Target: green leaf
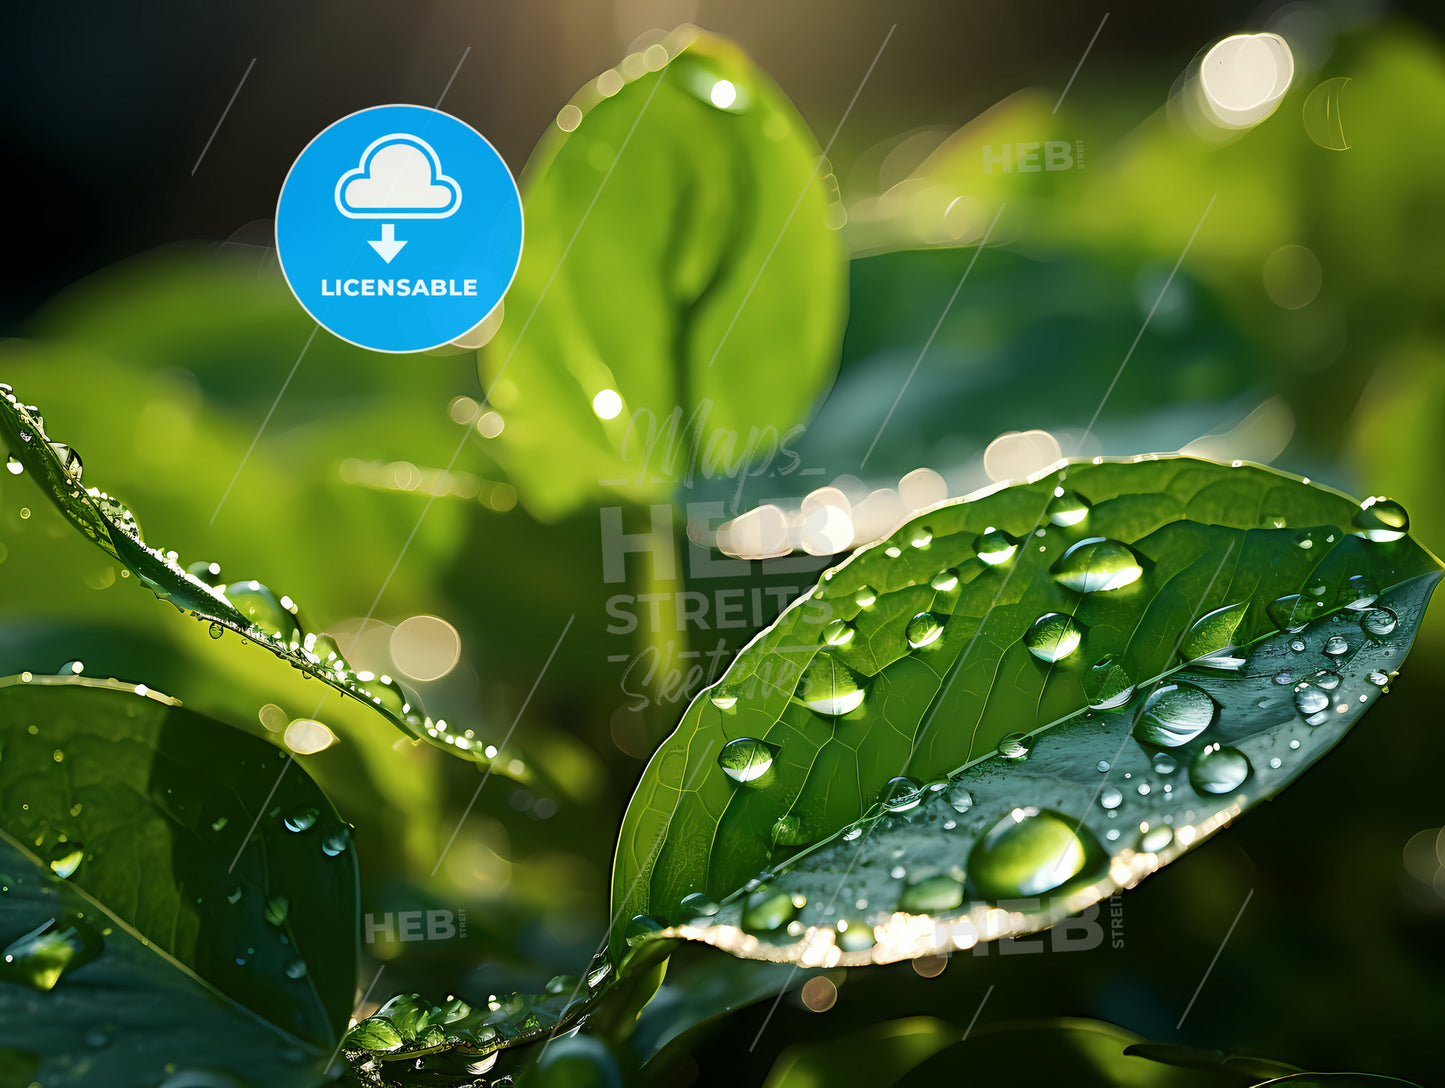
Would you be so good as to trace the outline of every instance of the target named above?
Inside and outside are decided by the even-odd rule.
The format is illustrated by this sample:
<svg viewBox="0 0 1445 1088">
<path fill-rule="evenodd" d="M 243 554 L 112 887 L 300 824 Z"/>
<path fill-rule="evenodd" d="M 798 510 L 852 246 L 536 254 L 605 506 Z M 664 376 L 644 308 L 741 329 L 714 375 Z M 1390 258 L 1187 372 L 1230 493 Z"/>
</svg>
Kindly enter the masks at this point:
<svg viewBox="0 0 1445 1088">
<path fill-rule="evenodd" d="M 1263 467 L 1180 458 L 1064 464 L 1035 479 L 932 509 L 830 571 L 741 653 L 718 685 L 700 694 L 650 762 L 625 816 L 613 870 L 613 912 L 634 922 L 611 943 L 617 957 L 628 941 L 650 936 L 702 939 L 740 955 L 821 965 L 889 962 L 1041 929 L 1152 872 L 1300 774 L 1376 701 L 1406 654 L 1441 565 L 1409 536 L 1405 511 L 1386 500 L 1356 500 Z"/>
<path fill-rule="evenodd" d="M 521 178 L 528 233 L 520 268 L 506 299 L 506 317 L 483 357 L 483 380 L 505 421 L 502 458 L 528 509 L 550 520 L 605 490 L 639 502 L 666 498 L 676 484 L 704 477 L 733 476 L 757 455 L 776 455 L 787 431 L 802 423 L 834 374 L 846 307 L 846 264 L 837 232 L 829 227 L 831 177 L 805 124 L 783 93 L 732 44 L 689 27 L 589 84 L 548 129 Z M 612 419 L 600 419 L 592 400 L 604 389 L 621 395 L 621 409 Z"/>
<path fill-rule="evenodd" d="M 208 581 L 204 563 L 185 566 L 178 553 L 145 542 L 136 516 L 122 503 L 99 488 L 82 483 L 83 465 L 78 451 L 49 437 L 38 407 L 23 404 L 8 385 L 0 384 L 0 429 L 17 463 L 30 473 L 45 495 L 74 526 L 131 572 L 158 597 L 210 626 L 211 636 L 220 638 L 227 629 L 266 649 L 305 674 L 366 705 L 407 734 L 480 763 L 490 763 L 482 743 L 466 735 L 454 735 L 445 722 L 426 716 L 403 688 L 388 676 L 352 670 L 332 636 L 310 629 L 305 617 L 290 597 L 276 594 L 254 578 L 222 586 Z"/>
<path fill-rule="evenodd" d="M 0 680 L 0 832 L 67 882 L 66 895 L 82 895 L 163 965 L 152 970 L 184 976 L 175 986 L 212 991 L 274 1025 L 279 1033 L 329 1049 L 352 1013 L 357 957 L 357 866 L 348 828 L 307 774 L 266 741 L 182 709 L 174 700 L 139 686 L 79 677 L 23 676 Z M 64 1000 L 100 1023 L 123 1006 L 124 989 L 80 988 Z M 10 942 L 25 931 L 18 923 L 0 935 Z"/>
<path fill-rule="evenodd" d="M 59 979 L 49 991 L 17 980 L 26 972 L 10 964 L 0 986 L 0 1018 L 8 1043 L 0 1052 L 0 1084 L 21 1086 L 39 1082 L 49 1088 L 152 1088 L 170 1079 L 222 1088 L 259 1084 L 277 1088 L 313 1088 L 327 1053 L 299 1040 L 229 999 L 183 965 L 141 939 L 122 919 L 50 872 L 39 860 L 0 831 L 0 947 L 11 948 L 36 930 L 48 929 L 50 959 L 64 963 Z"/>
</svg>

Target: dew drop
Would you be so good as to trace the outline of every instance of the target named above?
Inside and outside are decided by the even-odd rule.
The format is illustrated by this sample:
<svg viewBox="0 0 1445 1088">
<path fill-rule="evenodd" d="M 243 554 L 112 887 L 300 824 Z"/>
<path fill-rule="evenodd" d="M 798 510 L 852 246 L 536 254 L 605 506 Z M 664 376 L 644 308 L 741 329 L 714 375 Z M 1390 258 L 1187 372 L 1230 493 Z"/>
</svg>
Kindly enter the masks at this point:
<svg viewBox="0 0 1445 1088">
<path fill-rule="evenodd" d="M 55 844 L 50 850 L 48 860 L 49 867 L 58 877 L 68 878 L 76 872 L 84 857 L 84 847 L 80 842 L 64 841 Z"/>
<path fill-rule="evenodd" d="M 1372 636 L 1383 637 L 1390 635 L 1396 628 L 1398 619 L 1397 615 L 1388 608 L 1381 607 L 1369 610 L 1361 617 L 1360 624 L 1363 631 Z"/>
<path fill-rule="evenodd" d="M 1117 809 L 1123 803 L 1123 795 L 1122 791 L 1114 787 L 1107 787 L 1101 792 L 1099 800 L 1102 807 L 1107 810 Z"/>
<path fill-rule="evenodd" d="M 1290 647 L 1291 651 L 1297 653 L 1302 652 L 1306 649 L 1306 645 L 1304 641 L 1299 639 L 1291 640 Z"/>
<path fill-rule="evenodd" d="M 1370 673 L 1367 678 L 1370 683 L 1376 686 L 1382 687 L 1388 683 L 1389 678 L 1386 673 L 1377 670 Z"/>
<path fill-rule="evenodd" d="M 1318 686 L 1307 680 L 1295 685 L 1294 692 L 1295 706 L 1302 717 L 1311 725 L 1318 725 L 1324 720 L 1323 713 L 1330 706 L 1330 699 L 1327 693 Z"/>
<path fill-rule="evenodd" d="M 186 568 L 188 574 L 207 585 L 225 590 L 222 575 L 222 569 L 219 563 L 203 560 L 190 563 Z"/>
<path fill-rule="evenodd" d="M 911 618 L 907 625 L 905 633 L 908 644 L 912 649 L 919 649 L 937 642 L 944 632 L 944 618 L 932 612 L 920 612 Z"/>
<path fill-rule="evenodd" d="M 849 621 L 840 618 L 830 622 L 823 630 L 823 639 L 829 646 L 842 646 L 851 641 L 855 633 L 853 625 Z"/>
<path fill-rule="evenodd" d="M 939 592 L 950 592 L 957 588 L 959 583 L 959 575 L 957 569 L 949 568 L 935 574 L 930 580 L 930 587 Z"/>
<path fill-rule="evenodd" d="M 1273 679 L 1274 683 L 1282 686 L 1292 684 L 1294 680 L 1293 674 L 1287 671 L 1283 671 L 1276 674 Z"/>
<path fill-rule="evenodd" d="M 1034 657 L 1049 663 L 1057 662 L 1073 653 L 1082 641 L 1083 631 L 1073 617 L 1060 613 L 1046 613 L 1033 622 L 1023 638 L 1025 647 Z"/>
<path fill-rule="evenodd" d="M 277 927 L 285 926 L 289 913 L 289 900 L 287 896 L 278 894 L 270 897 L 267 901 L 264 911 L 264 918 L 270 924 Z"/>
<path fill-rule="evenodd" d="M 1021 761 L 1027 757 L 1031 749 L 1031 741 L 1024 732 L 1013 732 L 1000 739 L 996 747 L 997 754 L 1003 759 L 1013 762 Z"/>
<path fill-rule="evenodd" d="M 1302 595 L 1297 594 L 1280 597 L 1266 606 L 1266 613 L 1272 622 L 1283 632 L 1294 633 L 1302 630 L 1305 626 L 1324 615 L 1327 610 L 1327 604 L 1322 600 L 1308 594 Z"/>
<path fill-rule="evenodd" d="M 964 885 L 947 872 L 926 877 L 905 886 L 899 897 L 898 910 L 913 914 L 925 914 L 937 911 L 951 910 L 960 906 L 964 898 Z"/>
<path fill-rule="evenodd" d="M 920 526 L 913 529 L 909 538 L 909 542 L 912 547 L 920 550 L 928 548 L 931 544 L 933 540 L 933 535 L 930 528 L 924 526 Z"/>
<path fill-rule="evenodd" d="M 923 796 L 923 790 L 917 782 L 905 776 L 898 776 L 889 780 L 880 791 L 880 802 L 885 810 L 892 813 L 906 812 L 918 806 Z"/>
<path fill-rule="evenodd" d="M 1081 593 L 1108 592 L 1128 586 L 1141 578 L 1143 571 L 1137 556 L 1127 545 L 1100 537 L 1084 539 L 1069 547 L 1050 570 L 1056 581 L 1068 588 Z"/>
<path fill-rule="evenodd" d="M 1089 707 L 1097 710 L 1112 709 L 1127 703 L 1134 693 L 1135 687 L 1132 680 L 1114 655 L 1106 655 L 1090 668 L 1083 678 L 1083 685 Z"/>
<path fill-rule="evenodd" d="M 702 892 L 694 892 L 683 897 L 680 904 L 683 916 L 688 919 L 711 917 L 716 915 L 720 909 L 719 904 Z"/>
<path fill-rule="evenodd" d="M 1234 791 L 1244 783 L 1251 773 L 1251 767 L 1247 757 L 1238 748 L 1209 745 L 1196 754 L 1190 764 L 1189 771 L 1190 782 L 1197 792 L 1211 794 L 1224 794 Z"/>
<path fill-rule="evenodd" d="M 356 672 L 354 679 L 356 686 L 362 689 L 369 697 L 372 703 L 397 715 L 404 715 L 410 712 L 412 708 L 405 693 L 393 678 L 385 674 L 376 674 L 366 671 Z"/>
<path fill-rule="evenodd" d="M 1154 772 L 1163 775 L 1173 774 L 1177 767 L 1177 763 L 1173 756 L 1166 752 L 1156 752 L 1151 762 Z"/>
<path fill-rule="evenodd" d="M 1349 648 L 1348 642 L 1342 636 L 1336 635 L 1332 635 L 1326 641 L 1323 648 L 1323 652 L 1327 655 L 1334 657 L 1338 657 L 1343 655 L 1348 652 Z"/>
<path fill-rule="evenodd" d="M 35 929 L 15 939 L 0 954 L 0 979 L 36 990 L 46 992 L 53 990 L 63 976 L 97 959 L 104 950 L 104 938 L 96 929 L 76 914 L 63 914 L 50 919 Z"/>
<path fill-rule="evenodd" d="M 302 832 L 310 829 L 316 822 L 318 815 L 316 808 L 302 807 L 290 810 L 283 815 L 283 822 L 287 829 L 293 832 Z"/>
<path fill-rule="evenodd" d="M 820 652 L 814 656 L 804 671 L 796 690 L 798 699 L 815 712 L 825 716 L 840 717 L 851 713 L 863 704 L 866 695 L 864 679 L 856 672 L 826 652 Z"/>
<path fill-rule="evenodd" d="M 233 583 L 225 587 L 224 594 L 228 601 L 252 624 L 267 634 L 285 641 L 301 643 L 302 633 L 295 606 L 287 609 L 270 589 L 258 581 L 252 580 Z"/>
<path fill-rule="evenodd" d="M 974 551 L 978 558 L 990 566 L 996 566 L 1008 562 L 1017 552 L 1017 541 L 1008 534 L 994 527 L 989 527 L 974 540 Z"/>
<path fill-rule="evenodd" d="M 77 482 L 81 479 L 83 468 L 80 456 L 70 447 L 64 444 L 52 442 L 48 446 L 60 461 L 63 470 L 72 480 Z"/>
<path fill-rule="evenodd" d="M 1004 899 L 1040 895 L 1064 884 L 1085 869 L 1090 851 L 1085 838 L 1088 833 L 1079 822 L 1054 812 L 1029 806 L 1016 808 L 1000 820 L 976 842 L 969 855 L 968 874 L 981 896 L 992 899 Z"/>
<path fill-rule="evenodd" d="M 957 781 L 950 784 L 946 792 L 947 801 L 954 810 L 960 813 L 967 812 L 972 806 L 974 802 L 972 796 L 961 781 Z"/>
<path fill-rule="evenodd" d="M 293 980 L 299 980 L 305 977 L 307 973 L 307 964 L 299 957 L 291 960 L 286 966 L 284 970 L 287 977 Z"/>
<path fill-rule="evenodd" d="M 13 456 L 7 456 L 6 464 L 6 468 L 9 473 L 13 475 L 21 475 L 24 471 L 24 467 L 23 463 Z"/>
<path fill-rule="evenodd" d="M 348 825 L 342 824 L 326 836 L 322 841 L 322 852 L 328 856 L 338 856 L 346 851 L 350 843 L 353 829 Z"/>
<path fill-rule="evenodd" d="M 742 928 L 750 932 L 770 932 L 778 930 L 794 919 L 799 908 L 793 897 L 783 890 L 763 885 L 749 895 L 745 901 L 740 920 Z"/>
<path fill-rule="evenodd" d="M 873 928 L 865 923 L 862 919 L 840 919 L 836 924 L 836 945 L 844 951 L 851 952 L 866 951 L 876 944 Z"/>
<path fill-rule="evenodd" d="M 1176 747 L 1188 743 L 1214 723 L 1218 708 L 1213 699 L 1201 689 L 1183 682 L 1161 685 L 1148 696 L 1134 730 L 1134 736 L 1139 740 L 1166 747 Z"/>
<path fill-rule="evenodd" d="M 1047 516 L 1054 525 L 1062 527 L 1073 527 L 1084 521 L 1088 515 L 1091 505 L 1077 494 L 1061 487 L 1055 487 L 1053 496 L 1047 507 Z"/>
<path fill-rule="evenodd" d="M 725 744 L 718 756 L 718 764 L 728 776 L 736 782 L 745 784 L 757 782 L 770 771 L 776 752 L 775 747 L 755 738 L 745 737 L 732 740 Z"/>
<path fill-rule="evenodd" d="M 1373 497 L 1364 501 L 1353 519 L 1354 526 L 1361 531 L 1361 535 L 1374 542 L 1393 542 L 1403 537 L 1409 531 L 1409 517 L 1403 506 L 1392 500 L 1382 497 Z"/>
<path fill-rule="evenodd" d="M 215 639 L 220 639 L 224 633 L 224 629 L 221 624 L 212 622 L 209 626 L 208 633 L 210 638 Z"/>
<path fill-rule="evenodd" d="M 864 609 L 872 607 L 876 603 L 877 597 L 877 592 L 870 586 L 864 585 L 859 588 L 854 597 L 855 602 L 859 607 Z"/>
<path fill-rule="evenodd" d="M 1173 842 L 1173 832 L 1168 826 L 1159 825 L 1141 833 L 1138 844 L 1139 851 L 1145 853 L 1156 853 L 1168 847 Z"/>
<path fill-rule="evenodd" d="M 1339 594 L 1338 603 L 1344 607 L 1357 611 L 1369 608 L 1375 602 L 1380 592 L 1375 583 L 1364 575 L 1356 575 L 1349 578 Z"/>
<path fill-rule="evenodd" d="M 1184 661 L 1197 661 L 1202 665 L 1223 668 L 1236 668 L 1243 664 L 1242 660 L 1231 654 L 1238 629 L 1248 609 L 1247 603 L 1236 603 L 1213 610 L 1200 618 L 1191 626 L 1180 643 L 1179 653 Z"/>
</svg>

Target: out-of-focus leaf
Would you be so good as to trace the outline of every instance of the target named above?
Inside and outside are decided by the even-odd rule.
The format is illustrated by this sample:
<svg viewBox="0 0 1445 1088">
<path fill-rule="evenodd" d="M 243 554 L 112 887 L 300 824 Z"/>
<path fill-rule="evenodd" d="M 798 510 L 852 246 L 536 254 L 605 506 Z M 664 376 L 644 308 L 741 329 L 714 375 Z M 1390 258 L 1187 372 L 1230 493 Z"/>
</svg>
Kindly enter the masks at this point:
<svg viewBox="0 0 1445 1088">
<path fill-rule="evenodd" d="M 294 1036 L 227 997 L 188 967 L 143 939 L 118 915 L 51 873 L 33 853 L 0 830 L 0 941 L 10 955 L 17 944 L 47 962 L 32 972 L 25 962 L 6 964 L 0 980 L 0 1019 L 8 1044 L 0 1050 L 0 1083 L 21 1086 L 39 1082 L 51 1088 L 152 1088 L 170 1079 L 222 1088 L 259 1084 L 284 1088 L 313 1088 L 327 1052 Z M 41 983 L 56 978 L 49 990 L 34 984 Z"/>
<path fill-rule="evenodd" d="M 1262 467 L 1180 458 L 1065 464 L 1029 481 L 931 509 L 831 571 L 740 654 L 719 684 L 700 695 L 650 763 L 625 816 L 613 868 L 613 913 L 634 920 L 612 949 L 651 935 L 706 940 L 741 955 L 821 965 L 895 961 L 1037 930 L 1147 875 L 1284 785 L 1324 753 L 1377 697 L 1405 655 L 1441 566 L 1409 536 L 1406 512 L 1386 499 L 1364 502 Z"/>
<path fill-rule="evenodd" d="M 892 1083 L 907 1071 L 956 1041 L 961 1031 L 954 1025 L 936 1018 L 920 1016 L 882 1022 L 845 1038 L 798 1044 L 783 1052 L 769 1073 L 763 1088 L 821 1088 L 846 1083 L 884 1086 Z"/>
<path fill-rule="evenodd" d="M 834 373 L 846 304 L 846 267 L 838 234 L 829 226 L 830 188 L 812 136 L 784 94 L 731 43 L 689 28 L 598 78 L 565 107 L 539 144 L 521 180 L 528 233 L 519 272 L 505 300 L 506 317 L 483 357 L 483 377 L 504 420 L 505 465 L 530 510 L 549 521 L 603 492 L 642 502 L 666 498 L 678 483 L 736 472 L 805 418 Z M 592 405 L 604 389 L 620 395 L 620 403 Z"/>
<path fill-rule="evenodd" d="M 357 974 L 357 868 L 348 828 L 307 774 L 262 740 L 184 710 L 173 700 L 140 686 L 80 677 L 25 676 L 0 681 L 0 815 L 2 830 L 162 957 L 289 1034 L 324 1048 L 336 1039 L 350 1012 Z M 91 995 L 91 1016 L 98 1024 L 121 995 L 101 992 Z"/>
<path fill-rule="evenodd" d="M 353 671 L 333 637 L 309 629 L 305 618 L 290 597 L 276 594 L 255 579 L 223 585 L 207 581 L 205 569 L 187 569 L 177 553 L 146 543 L 133 512 L 100 488 L 82 483 L 83 465 L 79 452 L 50 438 L 38 408 L 21 402 L 9 386 L 0 386 L 0 431 L 20 465 L 29 471 L 46 496 L 74 526 L 132 573 L 158 597 L 210 626 L 211 636 L 220 638 L 227 629 L 266 649 L 294 667 L 370 707 L 408 735 L 479 762 L 489 761 L 481 741 L 449 730 L 444 721 L 431 719 L 411 704 L 409 694 L 389 676 Z"/>
</svg>

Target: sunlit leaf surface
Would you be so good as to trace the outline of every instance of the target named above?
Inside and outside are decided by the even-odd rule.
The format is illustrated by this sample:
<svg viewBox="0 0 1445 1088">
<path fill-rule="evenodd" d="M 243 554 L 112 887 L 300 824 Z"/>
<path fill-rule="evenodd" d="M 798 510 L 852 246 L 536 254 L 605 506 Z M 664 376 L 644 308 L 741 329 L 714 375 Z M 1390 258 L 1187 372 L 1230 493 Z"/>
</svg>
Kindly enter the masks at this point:
<svg viewBox="0 0 1445 1088">
<path fill-rule="evenodd" d="M 697 698 L 648 766 L 624 820 L 613 873 L 614 913 L 632 922 L 614 937 L 614 952 L 653 934 L 704 940 L 741 955 L 821 965 L 891 962 L 1039 929 L 1148 875 L 1299 775 L 1384 693 L 1408 649 L 1440 567 L 1409 535 L 1406 512 L 1387 500 L 1357 500 L 1262 467 L 1181 458 L 1064 464 L 1034 480 L 929 510 L 831 571 L 739 655 L 720 683 Z"/>
</svg>

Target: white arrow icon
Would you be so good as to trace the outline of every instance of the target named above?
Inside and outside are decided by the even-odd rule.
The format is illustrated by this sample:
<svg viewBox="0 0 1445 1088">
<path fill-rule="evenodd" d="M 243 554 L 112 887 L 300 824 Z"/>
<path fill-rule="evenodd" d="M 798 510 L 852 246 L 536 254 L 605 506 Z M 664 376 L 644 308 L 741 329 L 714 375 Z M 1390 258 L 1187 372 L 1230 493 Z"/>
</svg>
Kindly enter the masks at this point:
<svg viewBox="0 0 1445 1088">
<path fill-rule="evenodd" d="M 407 241 L 395 239 L 395 225 L 390 223 L 384 223 L 381 228 L 382 236 L 380 240 L 368 240 L 368 244 L 372 247 L 388 265 L 407 243 Z"/>
</svg>

